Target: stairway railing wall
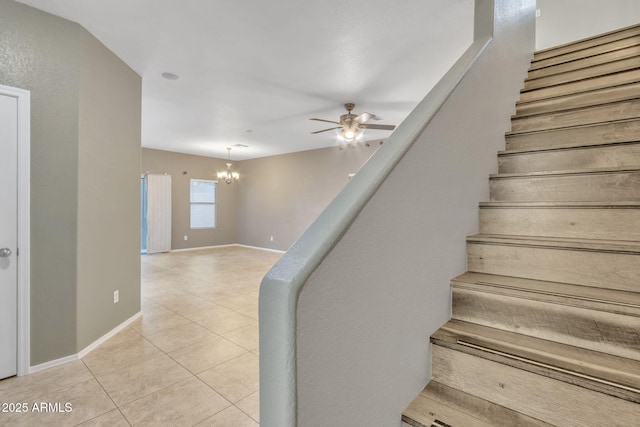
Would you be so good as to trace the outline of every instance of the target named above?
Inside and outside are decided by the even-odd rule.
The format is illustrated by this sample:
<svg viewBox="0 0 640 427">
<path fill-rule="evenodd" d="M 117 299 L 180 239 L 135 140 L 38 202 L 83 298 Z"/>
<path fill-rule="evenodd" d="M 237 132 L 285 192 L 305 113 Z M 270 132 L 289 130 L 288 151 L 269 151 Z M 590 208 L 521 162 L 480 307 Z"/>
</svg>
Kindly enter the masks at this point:
<svg viewBox="0 0 640 427">
<path fill-rule="evenodd" d="M 465 271 L 465 236 L 478 231 L 478 202 L 488 199 L 488 175 L 496 171 L 496 152 L 504 147 L 504 135 L 533 52 L 535 0 L 476 0 L 474 43 L 294 245 L 263 279 L 260 292 L 260 386 L 261 424 L 265 427 L 399 425 L 401 411 L 430 378 L 429 335 L 450 318 L 449 279 Z"/>
</svg>

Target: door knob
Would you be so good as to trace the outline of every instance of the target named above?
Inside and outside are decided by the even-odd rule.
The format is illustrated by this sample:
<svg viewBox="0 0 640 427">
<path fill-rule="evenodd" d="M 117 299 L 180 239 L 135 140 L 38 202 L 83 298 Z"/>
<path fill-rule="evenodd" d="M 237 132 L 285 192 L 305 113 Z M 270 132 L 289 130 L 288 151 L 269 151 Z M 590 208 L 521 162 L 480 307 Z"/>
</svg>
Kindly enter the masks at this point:
<svg viewBox="0 0 640 427">
<path fill-rule="evenodd" d="M 0 249 L 0 258 L 2 258 L 9 257 L 12 253 L 11 249 L 7 248 L 4 248 Z"/>
</svg>

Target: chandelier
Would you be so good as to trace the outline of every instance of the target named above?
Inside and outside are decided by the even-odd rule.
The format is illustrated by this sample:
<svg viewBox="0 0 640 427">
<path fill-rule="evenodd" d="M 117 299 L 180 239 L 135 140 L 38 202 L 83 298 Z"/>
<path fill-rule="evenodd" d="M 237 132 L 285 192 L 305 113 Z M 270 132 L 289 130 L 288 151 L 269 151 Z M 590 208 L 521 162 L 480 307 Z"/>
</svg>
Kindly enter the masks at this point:
<svg viewBox="0 0 640 427">
<path fill-rule="evenodd" d="M 231 184 L 239 179 L 239 172 L 232 172 L 231 168 L 232 164 L 230 159 L 230 155 L 231 147 L 227 147 L 228 155 L 228 160 L 226 164 L 228 170 L 219 172 L 217 174 L 218 180 L 222 180 L 228 184 Z"/>
</svg>

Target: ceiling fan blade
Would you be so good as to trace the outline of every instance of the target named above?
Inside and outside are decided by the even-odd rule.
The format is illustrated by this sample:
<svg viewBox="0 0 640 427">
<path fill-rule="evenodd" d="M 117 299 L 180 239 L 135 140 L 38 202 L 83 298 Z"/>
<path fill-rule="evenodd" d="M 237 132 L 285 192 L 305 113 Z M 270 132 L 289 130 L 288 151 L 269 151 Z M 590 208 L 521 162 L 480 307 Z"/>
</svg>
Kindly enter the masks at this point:
<svg viewBox="0 0 640 427">
<path fill-rule="evenodd" d="M 325 122 L 337 124 L 341 124 L 339 122 L 322 119 L 316 118 L 311 118 L 308 120 L 311 120 Z"/>
<path fill-rule="evenodd" d="M 333 127 L 335 128 L 330 128 L 318 131 L 312 132 L 310 133 L 312 134 L 316 134 L 328 131 L 337 129 L 341 129 L 343 127 Z"/>
<path fill-rule="evenodd" d="M 369 124 L 362 126 L 367 129 L 380 130 L 394 130 L 396 126 L 394 125 L 380 125 L 372 124 Z"/>
<path fill-rule="evenodd" d="M 355 118 L 355 121 L 360 124 L 363 124 L 372 119 L 377 119 L 375 115 L 370 113 L 369 113 L 366 112 L 362 113 Z"/>
</svg>

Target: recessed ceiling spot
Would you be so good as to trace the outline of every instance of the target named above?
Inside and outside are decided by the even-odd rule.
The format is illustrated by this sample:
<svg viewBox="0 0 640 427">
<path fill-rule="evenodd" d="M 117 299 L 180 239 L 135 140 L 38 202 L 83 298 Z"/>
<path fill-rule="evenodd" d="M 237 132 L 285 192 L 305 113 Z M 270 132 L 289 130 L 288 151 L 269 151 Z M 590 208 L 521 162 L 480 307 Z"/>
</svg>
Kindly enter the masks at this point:
<svg viewBox="0 0 640 427">
<path fill-rule="evenodd" d="M 181 78 L 178 75 L 170 72 L 164 72 L 160 75 L 164 78 L 168 80 L 178 80 Z"/>
</svg>

